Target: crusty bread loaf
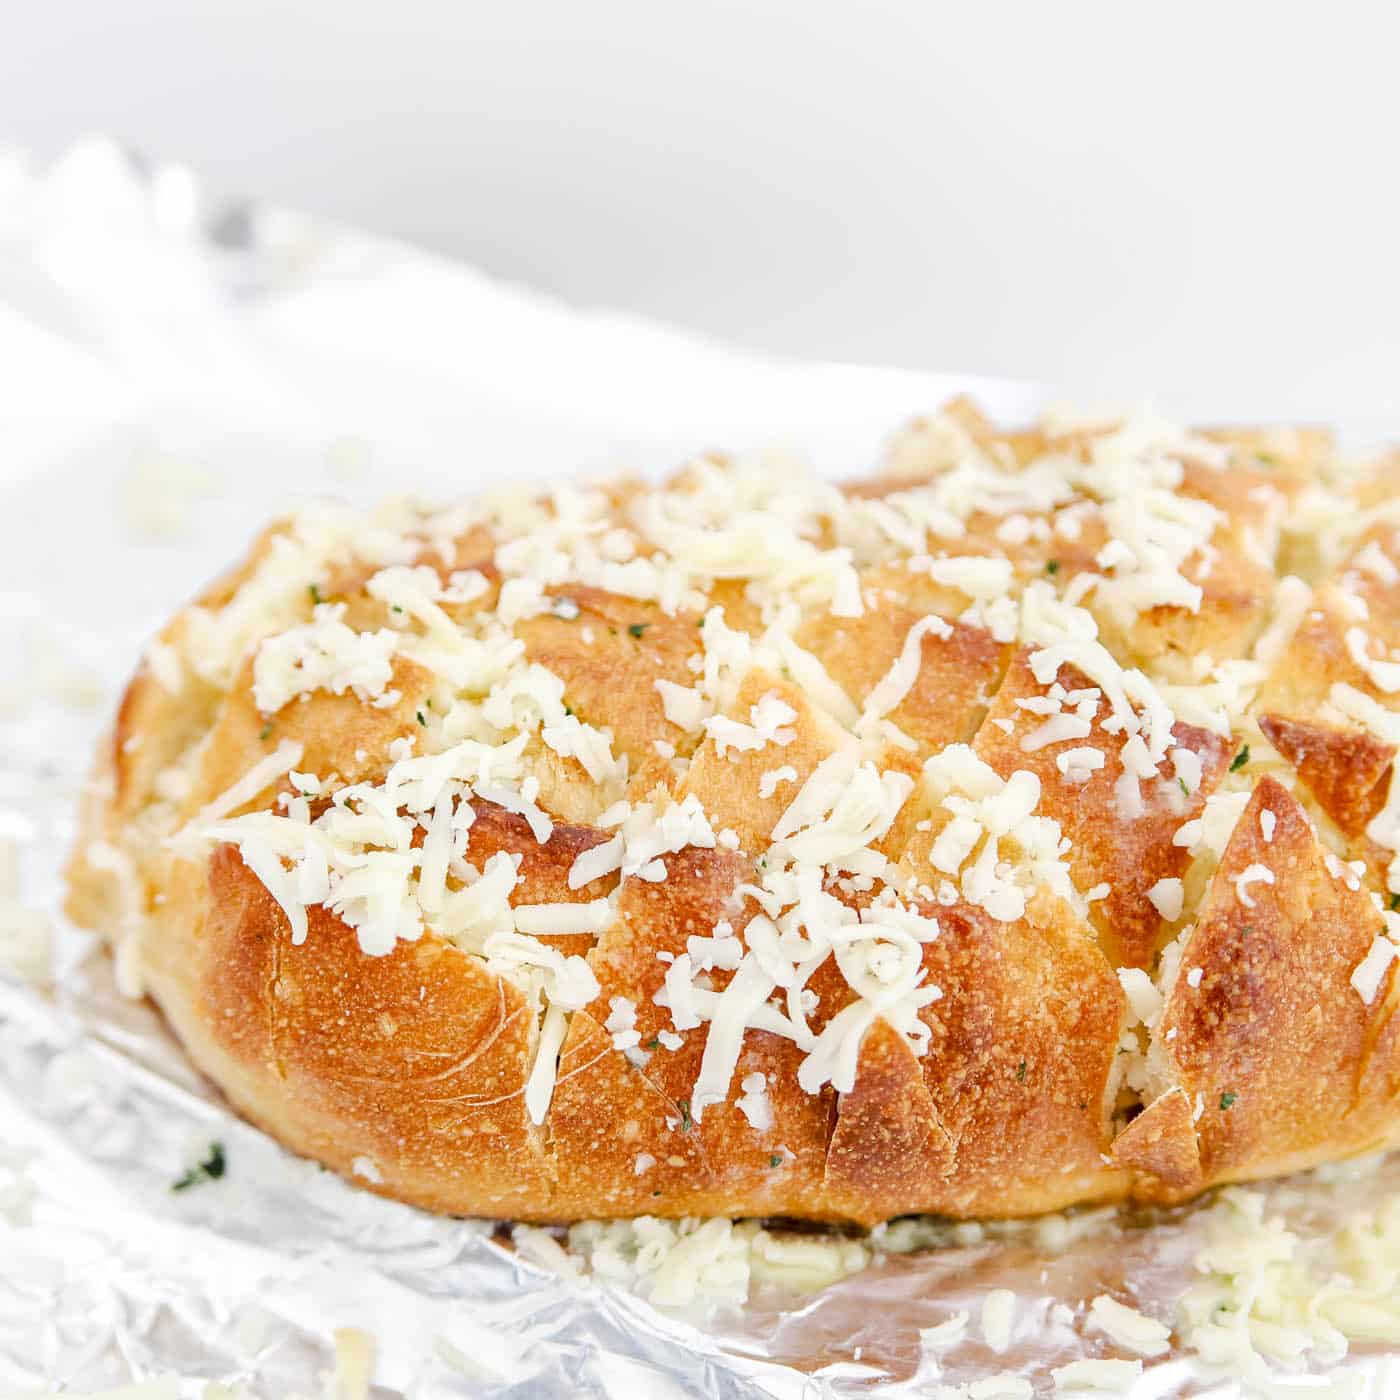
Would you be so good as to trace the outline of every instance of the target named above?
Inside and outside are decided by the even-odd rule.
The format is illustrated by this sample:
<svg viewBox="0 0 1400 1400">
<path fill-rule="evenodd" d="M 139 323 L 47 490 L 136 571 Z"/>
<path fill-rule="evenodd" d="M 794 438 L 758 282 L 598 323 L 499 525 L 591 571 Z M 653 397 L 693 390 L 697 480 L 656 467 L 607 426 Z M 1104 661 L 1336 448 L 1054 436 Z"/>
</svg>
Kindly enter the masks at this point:
<svg viewBox="0 0 1400 1400">
<path fill-rule="evenodd" d="M 247 1115 L 292 1147 L 389 1195 L 441 1211 L 548 1221 L 590 1216 L 734 1214 L 874 1222 L 896 1214 L 1014 1215 L 1109 1199 L 1180 1200 L 1213 1183 L 1271 1175 L 1386 1145 L 1400 1132 L 1400 1045 L 1393 960 L 1400 931 L 1400 793 L 1390 794 L 1400 718 L 1400 468 L 1395 457 L 1350 460 L 1317 430 L 1186 431 L 1143 418 L 998 431 L 962 400 L 898 434 L 876 479 L 837 489 L 779 459 L 695 461 L 661 489 L 630 480 L 510 491 L 437 512 L 397 504 L 368 515 L 326 507 L 271 527 L 244 563 L 162 631 L 127 690 L 95 776 L 70 877 L 73 916 L 113 936 L 123 984 L 154 996 L 197 1063 Z"/>
</svg>

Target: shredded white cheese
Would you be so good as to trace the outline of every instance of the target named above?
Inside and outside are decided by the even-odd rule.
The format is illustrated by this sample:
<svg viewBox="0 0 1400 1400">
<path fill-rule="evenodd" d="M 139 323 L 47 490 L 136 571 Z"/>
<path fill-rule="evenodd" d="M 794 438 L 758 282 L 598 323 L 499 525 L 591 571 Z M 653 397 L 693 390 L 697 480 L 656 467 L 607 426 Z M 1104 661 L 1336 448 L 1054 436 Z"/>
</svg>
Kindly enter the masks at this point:
<svg viewBox="0 0 1400 1400">
<path fill-rule="evenodd" d="M 1006 1351 L 1011 1342 L 1017 1296 L 1007 1288 L 997 1288 L 989 1291 L 983 1302 L 981 1321 L 983 1336 L 989 1348 L 998 1353 Z"/>
<path fill-rule="evenodd" d="M 374 632 L 356 632 L 344 623 L 345 604 L 321 604 L 314 609 L 313 621 L 270 636 L 262 642 L 255 657 L 253 695 L 258 709 L 266 715 L 278 711 L 296 696 L 318 690 L 341 694 L 351 689 L 363 700 L 373 700 L 382 695 L 393 674 L 392 658 L 397 635 L 385 628 Z"/>
<path fill-rule="evenodd" d="M 1350 977 L 1350 984 L 1368 1006 L 1373 1003 L 1382 981 L 1391 963 L 1400 957 L 1400 948 L 1383 934 L 1377 934 L 1366 955 L 1353 971 Z"/>
<path fill-rule="evenodd" d="M 1158 881 L 1148 889 L 1147 896 L 1164 920 L 1174 922 L 1181 917 L 1184 905 L 1184 887 L 1180 878 L 1168 877 Z"/>
<path fill-rule="evenodd" d="M 1157 1357 L 1170 1349 L 1171 1329 L 1163 1323 L 1106 1295 L 1099 1295 L 1092 1300 L 1087 1325 L 1107 1336 L 1114 1344 L 1144 1357 Z"/>
<path fill-rule="evenodd" d="M 871 690 L 866 700 L 859 727 L 868 728 L 895 709 L 906 697 L 917 679 L 921 664 L 924 638 L 931 635 L 943 640 L 951 639 L 953 630 L 946 621 L 934 614 L 930 614 L 915 622 L 906 634 L 900 653 L 887 672 Z"/>
</svg>

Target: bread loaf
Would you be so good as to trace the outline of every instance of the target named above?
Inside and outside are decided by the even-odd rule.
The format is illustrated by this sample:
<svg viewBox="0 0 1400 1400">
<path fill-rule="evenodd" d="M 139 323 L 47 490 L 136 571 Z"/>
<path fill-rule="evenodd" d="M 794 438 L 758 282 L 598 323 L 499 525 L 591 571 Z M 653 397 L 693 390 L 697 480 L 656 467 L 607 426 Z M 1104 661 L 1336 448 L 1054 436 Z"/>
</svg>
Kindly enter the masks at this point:
<svg viewBox="0 0 1400 1400">
<path fill-rule="evenodd" d="M 631 478 L 491 493 L 450 508 L 311 509 L 267 529 L 244 562 L 173 619 L 145 654 L 100 755 L 70 871 L 72 915 L 111 936 L 123 986 L 154 998 L 198 1065 L 243 1113 L 291 1147 L 387 1195 L 445 1212 L 550 1221 L 590 1216 L 750 1214 L 871 1223 L 906 1212 L 1002 1216 L 1119 1199 L 1160 1202 L 1385 1146 L 1400 1134 L 1400 1041 L 1394 964 L 1400 932 L 1400 788 L 1391 796 L 1400 709 L 1400 457 L 1348 458 L 1320 430 L 1186 430 L 1142 417 L 1092 423 L 1061 416 L 1003 433 L 960 400 L 897 434 L 877 477 L 838 488 L 779 458 L 695 460 L 661 488 Z"/>
</svg>

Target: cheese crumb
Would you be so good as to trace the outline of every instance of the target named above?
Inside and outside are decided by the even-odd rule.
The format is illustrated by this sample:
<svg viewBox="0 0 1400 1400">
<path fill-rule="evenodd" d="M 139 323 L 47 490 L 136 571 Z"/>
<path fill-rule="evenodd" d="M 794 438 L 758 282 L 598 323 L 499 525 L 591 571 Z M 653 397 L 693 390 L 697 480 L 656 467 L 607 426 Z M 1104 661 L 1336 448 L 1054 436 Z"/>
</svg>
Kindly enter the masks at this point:
<svg viewBox="0 0 1400 1400">
<path fill-rule="evenodd" d="M 384 1178 L 380 1169 L 373 1159 L 365 1155 L 360 1155 L 353 1158 L 351 1165 L 352 1173 L 373 1184 L 382 1184 Z"/>
<path fill-rule="evenodd" d="M 1056 756 L 1056 766 L 1069 784 L 1080 785 L 1088 782 L 1093 773 L 1103 768 L 1106 760 L 1104 752 L 1098 748 L 1086 746 L 1067 750 Z"/>
<path fill-rule="evenodd" d="M 1165 921 L 1171 923 L 1180 918 L 1184 905 L 1184 890 L 1181 878 L 1169 877 L 1157 881 L 1147 892 L 1147 897 Z"/>
<path fill-rule="evenodd" d="M 1353 971 L 1349 979 L 1351 985 L 1367 1006 L 1372 1004 L 1391 962 L 1400 957 L 1400 948 L 1383 934 L 1377 934 L 1366 955 Z"/>
<path fill-rule="evenodd" d="M 934 1326 L 918 1330 L 921 1346 L 925 1351 L 935 1351 L 945 1349 L 962 1341 L 966 1335 L 969 1321 L 969 1314 L 965 1311 L 958 1311 Z"/>
<path fill-rule="evenodd" d="M 1143 1371 L 1142 1360 L 1102 1359 L 1084 1359 L 1051 1370 L 1056 1394 L 1081 1394 L 1086 1391 L 1107 1394 L 1126 1395 Z"/>
<path fill-rule="evenodd" d="M 1144 1357 L 1157 1357 L 1170 1349 L 1171 1329 L 1163 1323 L 1119 1302 L 1108 1295 L 1099 1295 L 1093 1299 L 1089 1309 L 1088 1326 L 1102 1332 L 1115 1344 Z"/>
<path fill-rule="evenodd" d="M 786 783 L 796 782 L 799 776 L 797 770 L 791 765 L 785 765 L 779 768 L 768 770 L 761 775 L 759 785 L 759 797 L 765 800 L 773 795 L 781 784 Z"/>
<path fill-rule="evenodd" d="M 1275 873 L 1266 866 L 1258 863 L 1252 863 L 1234 879 L 1237 898 L 1246 908 L 1255 908 L 1257 902 L 1248 892 L 1248 885 L 1262 883 L 1271 886 L 1275 884 Z"/>
<path fill-rule="evenodd" d="M 1011 1342 L 1017 1296 L 1010 1289 L 998 1288 L 990 1290 L 984 1301 L 981 1316 L 982 1332 L 987 1345 L 998 1353 L 1006 1351 Z"/>
</svg>

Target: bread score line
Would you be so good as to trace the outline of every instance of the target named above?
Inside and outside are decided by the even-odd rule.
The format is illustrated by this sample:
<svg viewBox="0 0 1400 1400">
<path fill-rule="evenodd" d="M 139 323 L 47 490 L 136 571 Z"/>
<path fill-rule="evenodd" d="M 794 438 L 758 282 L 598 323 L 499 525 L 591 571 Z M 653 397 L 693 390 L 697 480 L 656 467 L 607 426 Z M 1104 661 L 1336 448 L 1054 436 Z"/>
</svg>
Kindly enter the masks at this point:
<svg viewBox="0 0 1400 1400">
<path fill-rule="evenodd" d="M 266 530 L 244 562 L 173 619 L 147 650 L 99 756 L 70 870 L 70 913 L 111 937 L 123 988 L 154 997 L 196 1062 L 244 1113 L 290 1146 L 383 1193 L 440 1211 L 546 1221 L 602 1216 L 781 1216 L 871 1223 L 905 1213 L 1018 1216 L 1096 1200 L 1176 1201 L 1219 1182 L 1270 1176 L 1387 1145 L 1399 1135 L 1400 788 L 1391 783 L 1400 722 L 1400 455 L 1345 456 L 1320 429 L 1188 430 L 1142 415 L 1091 423 L 1062 413 L 1005 433 L 960 399 L 897 434 L 876 477 L 841 487 L 781 457 L 697 459 L 660 487 L 632 478 L 496 491 L 453 507 L 311 508 Z"/>
</svg>

